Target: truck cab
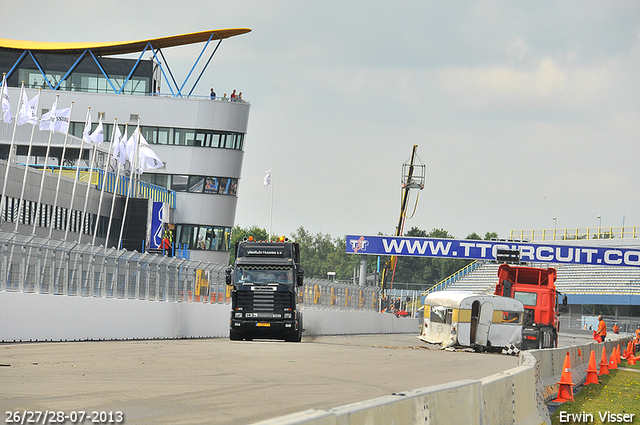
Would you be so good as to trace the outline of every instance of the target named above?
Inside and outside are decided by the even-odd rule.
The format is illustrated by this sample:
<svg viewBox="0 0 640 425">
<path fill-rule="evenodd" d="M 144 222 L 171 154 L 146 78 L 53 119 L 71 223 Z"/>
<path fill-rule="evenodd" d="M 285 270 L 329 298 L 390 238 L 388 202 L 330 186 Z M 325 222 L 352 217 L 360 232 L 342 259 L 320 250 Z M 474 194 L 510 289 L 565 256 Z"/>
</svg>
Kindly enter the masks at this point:
<svg viewBox="0 0 640 425">
<path fill-rule="evenodd" d="M 557 347 L 559 327 L 559 318 L 558 293 L 555 286 L 557 275 L 556 269 L 550 268 L 545 269 L 522 266 L 512 266 L 508 264 L 502 264 L 498 270 L 498 283 L 495 289 L 495 295 L 514 298 L 522 302 L 524 306 L 522 349 L 537 348 L 548 348 Z"/>
<path fill-rule="evenodd" d="M 248 240 L 237 242 L 235 248 L 236 258 L 234 266 L 226 269 L 226 284 L 232 286 L 231 297 L 230 340 L 251 340 L 255 338 L 280 339 L 295 342 L 301 342 L 303 328 L 302 315 L 297 306 L 297 290 L 302 286 L 304 273 L 300 268 L 299 244 L 283 239 L 276 242 L 259 242 Z"/>
</svg>

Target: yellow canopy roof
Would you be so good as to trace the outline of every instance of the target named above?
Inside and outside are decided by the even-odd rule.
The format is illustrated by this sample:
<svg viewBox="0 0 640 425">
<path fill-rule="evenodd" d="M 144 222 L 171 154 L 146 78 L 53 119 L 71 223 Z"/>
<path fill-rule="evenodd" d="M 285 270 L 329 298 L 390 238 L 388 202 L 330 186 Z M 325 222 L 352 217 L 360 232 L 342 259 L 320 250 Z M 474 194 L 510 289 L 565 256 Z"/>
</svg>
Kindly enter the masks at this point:
<svg viewBox="0 0 640 425">
<path fill-rule="evenodd" d="M 252 29 L 243 28 L 212 30 L 146 40 L 119 42 L 94 42 L 90 43 L 76 42 L 42 42 L 0 39 L 0 50 L 17 50 L 21 51 L 28 50 L 40 52 L 73 54 L 71 53 L 80 53 L 89 48 L 94 54 L 104 56 L 139 52 L 143 51 L 148 42 L 155 48 L 159 49 L 202 42 L 206 42 L 213 33 L 212 41 L 231 37 L 247 33 Z"/>
</svg>

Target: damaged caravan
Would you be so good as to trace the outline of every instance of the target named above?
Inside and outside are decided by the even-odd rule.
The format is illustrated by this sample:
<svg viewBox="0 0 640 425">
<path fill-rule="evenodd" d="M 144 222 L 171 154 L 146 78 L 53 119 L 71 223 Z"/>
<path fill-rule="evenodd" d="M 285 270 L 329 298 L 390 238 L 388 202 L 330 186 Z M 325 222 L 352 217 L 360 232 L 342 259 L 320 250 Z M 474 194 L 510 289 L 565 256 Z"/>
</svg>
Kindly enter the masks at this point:
<svg viewBox="0 0 640 425">
<path fill-rule="evenodd" d="M 502 348 L 512 345 L 520 348 L 522 337 L 522 324 L 524 309 L 522 302 L 513 298 L 456 291 L 439 291 L 426 295 L 424 303 L 424 323 L 420 339 L 426 342 L 437 344 L 441 344 L 443 348 L 455 346 L 471 347 L 480 351 L 490 348 Z"/>
</svg>

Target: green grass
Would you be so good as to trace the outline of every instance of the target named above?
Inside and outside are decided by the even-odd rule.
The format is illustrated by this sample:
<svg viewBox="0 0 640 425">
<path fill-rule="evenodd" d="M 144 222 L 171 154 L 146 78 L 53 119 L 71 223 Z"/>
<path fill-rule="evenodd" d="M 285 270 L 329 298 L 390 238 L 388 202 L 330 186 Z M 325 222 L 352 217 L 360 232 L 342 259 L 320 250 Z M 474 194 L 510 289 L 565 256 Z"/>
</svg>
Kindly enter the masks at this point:
<svg viewBox="0 0 640 425">
<path fill-rule="evenodd" d="M 601 420 L 600 413 L 604 414 L 608 411 L 614 414 L 635 414 L 631 423 L 640 423 L 640 373 L 618 369 L 610 371 L 610 375 L 603 375 L 598 377 L 600 384 L 592 384 L 580 387 L 579 391 L 574 396 L 574 402 L 569 401 L 560 405 L 551 416 L 552 424 L 573 423 L 601 424 L 610 422 Z M 581 415 L 582 421 L 577 420 L 566 422 L 567 414 Z M 640 370 L 640 363 L 630 367 L 624 361 L 617 367 Z M 560 422 L 560 412 L 565 412 L 565 422 Z M 593 418 L 592 422 L 585 414 L 591 414 Z"/>
</svg>

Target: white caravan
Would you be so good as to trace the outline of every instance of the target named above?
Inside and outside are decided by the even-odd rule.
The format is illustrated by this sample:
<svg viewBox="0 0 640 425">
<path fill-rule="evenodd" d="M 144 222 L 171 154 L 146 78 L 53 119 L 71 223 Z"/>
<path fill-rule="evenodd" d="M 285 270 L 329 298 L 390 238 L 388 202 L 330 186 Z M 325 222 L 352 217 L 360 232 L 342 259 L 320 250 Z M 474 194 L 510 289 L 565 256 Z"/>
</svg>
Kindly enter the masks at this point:
<svg viewBox="0 0 640 425">
<path fill-rule="evenodd" d="M 471 347 L 481 350 L 492 347 L 508 347 L 512 345 L 520 348 L 522 337 L 522 324 L 524 309 L 522 302 L 513 298 L 457 291 L 438 291 L 427 295 L 424 302 L 424 324 L 420 339 L 430 343 L 441 344 L 443 348 L 454 346 L 462 346 Z"/>
</svg>

